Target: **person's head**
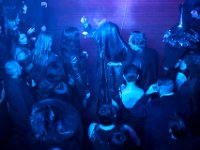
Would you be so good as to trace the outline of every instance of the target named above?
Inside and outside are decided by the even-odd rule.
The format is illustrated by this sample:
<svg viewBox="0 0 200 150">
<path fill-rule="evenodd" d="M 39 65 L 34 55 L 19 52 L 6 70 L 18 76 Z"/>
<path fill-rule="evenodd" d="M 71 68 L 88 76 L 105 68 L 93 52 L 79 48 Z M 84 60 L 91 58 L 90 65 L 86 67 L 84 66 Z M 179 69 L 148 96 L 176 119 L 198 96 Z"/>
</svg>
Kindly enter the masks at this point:
<svg viewBox="0 0 200 150">
<path fill-rule="evenodd" d="M 99 119 L 100 123 L 104 125 L 110 125 L 114 123 L 116 119 L 117 116 L 116 111 L 115 111 L 113 106 L 111 105 L 106 104 L 102 104 L 98 110 L 97 114 Z"/>
<path fill-rule="evenodd" d="M 192 52 L 189 53 L 184 56 L 184 57 L 181 61 L 180 66 L 180 70 L 185 71 L 183 70 L 187 70 L 190 75 L 191 73 L 190 77 L 193 73 L 193 75 L 199 72 L 200 66 L 200 54 Z"/>
<path fill-rule="evenodd" d="M 139 51 L 144 49 L 146 46 L 146 37 L 144 33 L 139 31 L 135 31 L 130 34 L 128 42 L 131 49 L 135 51 Z"/>
<path fill-rule="evenodd" d="M 64 30 L 63 35 L 63 40 L 67 42 L 68 41 L 79 42 L 80 38 L 80 34 L 78 29 L 75 27 L 68 27 Z"/>
<path fill-rule="evenodd" d="M 53 38 L 51 34 L 45 32 L 41 32 L 38 36 L 35 44 L 35 49 L 41 50 L 37 53 L 44 53 L 42 54 L 48 53 L 52 50 L 51 49 Z"/>
<path fill-rule="evenodd" d="M 6 29 L 17 30 L 18 28 L 18 26 L 20 22 L 19 14 L 18 14 L 17 10 L 13 9 L 13 10 L 6 11 L 4 15 L 5 21 L 5 27 Z"/>
<path fill-rule="evenodd" d="M 4 17 L 2 16 L 0 16 L 0 35 L 4 33 Z"/>
<path fill-rule="evenodd" d="M 99 27 L 97 33 L 98 31 L 97 42 L 99 43 L 100 51 L 103 51 L 107 53 L 107 54 L 107 57 L 112 57 L 112 56 L 112 53 L 118 53 L 122 52 L 121 54 L 122 56 L 124 51 L 125 52 L 128 50 L 126 45 L 121 36 L 119 29 L 117 25 L 111 22 L 103 22 Z M 108 56 L 109 55 L 111 55 L 111 56 Z"/>
<path fill-rule="evenodd" d="M 174 90 L 174 83 L 172 79 L 159 79 L 157 83 L 158 85 L 158 91 L 160 95 L 161 96 L 165 94 L 172 93 Z"/>
<path fill-rule="evenodd" d="M 27 35 L 24 33 L 19 33 L 18 41 L 20 43 L 18 44 L 25 45 L 28 43 Z"/>
<path fill-rule="evenodd" d="M 174 114 L 176 115 L 170 116 L 169 125 L 169 131 L 171 135 L 172 140 L 173 139 L 176 139 L 185 138 L 187 134 L 187 129 L 186 124 L 184 119 L 180 114 L 176 113 Z"/>
<path fill-rule="evenodd" d="M 196 4 L 195 4 L 190 12 L 192 18 L 199 19 L 200 19 L 200 3 Z"/>
<path fill-rule="evenodd" d="M 184 62 L 185 60 L 186 65 L 189 67 L 195 64 L 200 65 L 200 54 L 199 53 L 191 52 L 187 54 L 186 54 L 183 59 Z"/>
<path fill-rule="evenodd" d="M 75 54 L 79 52 L 80 50 L 80 35 L 79 30 L 75 27 L 67 27 L 64 31 L 62 37 L 62 39 L 61 48 L 63 52 L 61 53 L 75 53 Z"/>
<path fill-rule="evenodd" d="M 197 112 L 193 112 L 190 116 L 189 118 L 188 125 L 189 131 L 192 136 L 195 137 L 199 138 L 200 136 L 200 127 L 199 129 L 200 125 L 199 117 L 200 119 L 200 114 L 199 109 Z"/>
<path fill-rule="evenodd" d="M 45 75 L 47 79 L 47 80 L 55 82 L 59 82 L 61 81 L 63 76 L 64 76 L 64 69 L 62 65 L 63 64 L 56 61 L 53 61 L 55 62 L 51 62 L 50 65 L 49 63 L 45 70 Z"/>
<path fill-rule="evenodd" d="M 37 63 L 45 66 L 46 65 L 47 65 L 48 58 L 48 54 L 51 53 L 52 41 L 53 39 L 51 34 L 44 32 L 43 32 L 39 34 L 35 43 L 35 48 L 33 50 L 33 58 L 36 64 Z"/>
<path fill-rule="evenodd" d="M 14 60 L 10 60 L 8 61 L 7 61 L 4 67 L 5 69 L 6 74 L 10 77 L 13 78 L 17 78 L 21 75 L 22 71 L 22 68 L 18 62 Z"/>
<path fill-rule="evenodd" d="M 29 72 L 33 67 L 32 61 L 31 52 L 29 49 L 18 47 L 17 46 L 13 52 L 13 58 L 18 61 L 19 64 L 23 67 L 23 71 L 25 72 Z"/>
<path fill-rule="evenodd" d="M 129 65 L 124 68 L 124 72 L 123 75 L 126 82 L 136 82 L 139 76 L 139 68 L 136 66 L 132 64 L 133 65 Z"/>
</svg>

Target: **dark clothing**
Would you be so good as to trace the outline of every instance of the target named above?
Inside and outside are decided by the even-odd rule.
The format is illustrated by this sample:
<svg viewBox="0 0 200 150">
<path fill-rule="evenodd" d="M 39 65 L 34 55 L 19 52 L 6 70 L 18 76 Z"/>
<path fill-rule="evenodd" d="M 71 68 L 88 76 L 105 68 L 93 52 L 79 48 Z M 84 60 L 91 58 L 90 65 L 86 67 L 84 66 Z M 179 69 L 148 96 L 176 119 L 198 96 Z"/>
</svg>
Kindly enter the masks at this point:
<svg viewBox="0 0 200 150">
<path fill-rule="evenodd" d="M 36 31 L 36 33 L 39 33 L 40 31 L 40 29 L 42 25 L 46 25 L 45 18 L 45 14 L 46 8 L 42 7 L 41 8 L 41 4 L 42 0 L 25 0 L 25 4 L 28 6 L 28 10 L 26 16 L 25 14 L 25 19 L 27 23 L 28 21 L 31 27 L 35 27 Z"/>
<path fill-rule="evenodd" d="M 146 104 L 146 109 L 145 107 L 146 113 L 145 130 L 145 148 L 149 150 L 161 145 L 166 144 L 169 142 L 171 137 L 169 131 L 169 124 L 168 126 L 169 118 L 170 116 L 174 115 L 175 112 L 177 112 L 187 115 L 189 111 L 188 104 L 189 103 L 187 99 L 184 99 L 177 95 L 173 95 L 169 96 L 164 96 L 160 98 L 153 100 Z"/>
<path fill-rule="evenodd" d="M 156 150 L 199 150 L 200 148 L 200 138 L 193 138 L 189 139 L 183 139 L 175 140 L 170 143 L 166 145 L 164 145 L 160 147 L 156 148 Z"/>
<path fill-rule="evenodd" d="M 33 103 L 33 99 L 32 94 L 29 88 L 24 81 L 20 79 L 8 78 L 9 79 L 5 80 L 5 89 L 8 106 L 8 111 L 11 118 L 15 126 L 15 127 L 19 129 L 18 131 L 21 132 L 26 132 L 29 128 L 29 117 L 31 109 Z"/>
<path fill-rule="evenodd" d="M 153 49 L 145 48 L 144 50 L 138 51 L 137 52 L 132 50 L 133 51 L 130 51 L 131 58 L 128 58 L 131 60 L 131 64 L 133 64 L 137 66 L 140 70 L 139 79 L 137 81 L 137 85 L 141 88 L 146 91 L 150 85 L 156 82 L 158 77 L 159 61 L 159 56 L 157 51 Z"/>
<path fill-rule="evenodd" d="M 58 147 L 62 149 L 71 150 L 80 150 L 82 145 L 83 135 L 83 131 L 82 124 L 79 113 L 78 112 L 75 108 L 68 103 L 62 101 L 58 99 L 44 99 L 34 105 L 32 111 L 30 118 L 31 119 L 31 123 L 32 131 L 34 135 L 38 142 L 38 143 L 39 144 L 35 145 L 35 149 L 44 150 L 48 150 L 54 147 Z"/>
<path fill-rule="evenodd" d="M 5 37 L 0 35 L 0 78 L 1 80 L 4 76 L 5 78 L 5 74 L 4 67 L 5 63 L 11 58 L 10 55 L 10 51 L 8 47 L 8 43 L 5 38 Z"/>
<path fill-rule="evenodd" d="M 110 144 L 109 143 L 109 139 L 112 134 L 118 132 L 123 131 L 123 127 L 119 125 L 117 125 L 112 129 L 107 131 L 103 130 L 98 126 L 100 125 L 96 125 L 94 129 L 94 133 L 91 138 L 90 141 L 91 141 L 93 146 L 95 150 L 110 150 L 112 149 Z"/>
<path fill-rule="evenodd" d="M 198 19 L 192 18 L 191 14 L 190 13 L 193 8 L 194 10 L 195 5 L 198 4 L 199 4 L 199 0 L 186 0 L 183 5 L 183 22 L 185 26 L 194 30 L 199 33 L 200 33 L 200 29 L 199 28 L 200 24 L 200 20 Z"/>
<path fill-rule="evenodd" d="M 194 77 L 190 78 L 185 82 L 183 84 L 177 92 L 184 98 L 188 98 L 190 103 L 191 111 L 194 112 L 200 112 L 200 101 L 199 103 L 200 94 L 199 96 L 200 90 L 200 82 L 199 77 Z"/>
<path fill-rule="evenodd" d="M 45 63 L 45 65 L 42 65 L 37 62 L 33 61 L 33 68 L 29 74 L 30 77 L 35 80 L 37 84 L 38 84 L 45 79 L 45 72 L 48 65 L 53 62 L 60 62 L 59 58 L 56 54 L 52 53 L 48 53 L 50 54 L 45 54 L 43 55 L 48 55 L 48 59 Z M 37 58 L 37 61 L 39 61 L 39 58 Z M 41 57 L 40 59 L 42 59 Z"/>
<path fill-rule="evenodd" d="M 98 45 L 98 49 L 97 68 L 97 77 L 98 81 L 97 82 L 99 89 L 99 103 L 111 103 L 111 99 L 115 96 L 115 94 L 118 90 L 119 86 L 123 83 L 123 79 L 122 72 L 123 69 L 118 66 L 107 67 L 108 62 L 121 63 L 123 64 L 127 59 L 128 51 L 128 49 L 120 34 L 119 30 L 117 25 L 111 22 L 103 22 L 97 29 L 93 29 L 89 24 L 85 29 L 89 34 L 89 38 L 90 37 L 94 38 Z"/>
<path fill-rule="evenodd" d="M 86 66 L 87 68 L 87 60 L 86 56 L 80 48 L 76 45 L 77 47 L 72 46 L 63 44 L 63 46 L 60 53 L 60 56 L 62 59 L 63 64 L 65 73 L 68 81 L 73 80 L 74 82 L 73 84 L 69 86 L 70 101 L 72 105 L 78 109 L 81 113 L 83 110 L 83 104 L 82 100 L 86 97 L 86 94 L 90 92 L 89 86 L 89 82 Z"/>
<path fill-rule="evenodd" d="M 1 95 L 0 96 L 0 134 L 1 132 L 0 137 L 0 149 L 4 149 L 2 148 L 3 146 L 6 142 L 11 134 L 12 131 L 10 118 L 8 114 L 6 102 L 6 101 L 5 97 L 4 100 L 2 96 L 1 98 Z M 0 82 L 0 94 L 1 94 L 2 90 L 2 87 Z"/>
<path fill-rule="evenodd" d="M 87 76 L 86 68 L 85 68 L 87 65 L 86 56 L 83 56 L 85 55 L 81 53 L 79 54 L 72 54 L 67 57 L 63 58 L 64 59 L 63 61 L 65 73 L 70 77 L 73 78 L 73 79 L 75 83 L 75 87 L 78 93 L 82 100 L 84 98 L 89 91 L 88 74 Z"/>
<path fill-rule="evenodd" d="M 199 17 L 198 19 L 196 18 L 192 18 L 192 17 L 191 13 L 190 13 L 193 8 L 194 10 L 195 5 L 197 5 L 198 4 L 199 6 L 199 0 L 186 0 L 183 5 L 183 23 L 187 29 L 191 29 L 198 33 L 198 38 L 199 40 L 200 32 L 200 21 Z M 194 50 L 199 51 L 200 46 L 200 42 L 198 42 L 194 45 L 196 46 L 191 50 Z"/>
<path fill-rule="evenodd" d="M 178 61 L 178 60 L 184 56 L 185 53 L 186 55 L 187 50 L 188 49 L 184 47 L 180 48 L 173 47 L 168 44 L 165 44 L 164 49 L 164 55 L 163 66 L 166 67 L 171 70 L 174 69 L 175 65 Z"/>
<path fill-rule="evenodd" d="M 9 149 L 15 149 L 13 148 L 19 149 L 23 148 L 28 149 L 30 149 L 29 145 L 33 140 L 32 141 L 32 136 L 30 130 L 29 116 L 31 111 L 31 108 L 33 103 L 33 99 L 32 94 L 29 88 L 26 83 L 23 80 L 19 79 L 9 78 L 5 80 L 5 88 L 7 104 L 8 113 L 11 119 L 12 124 L 13 126 L 13 130 L 11 138 L 9 140 Z"/>
</svg>

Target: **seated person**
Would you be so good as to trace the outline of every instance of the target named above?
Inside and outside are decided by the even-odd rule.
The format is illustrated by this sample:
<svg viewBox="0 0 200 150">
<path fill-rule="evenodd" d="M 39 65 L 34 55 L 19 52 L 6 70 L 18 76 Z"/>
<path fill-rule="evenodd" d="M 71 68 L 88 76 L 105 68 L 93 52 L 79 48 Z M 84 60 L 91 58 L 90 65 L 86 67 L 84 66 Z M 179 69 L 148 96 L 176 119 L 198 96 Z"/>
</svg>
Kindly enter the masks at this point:
<svg viewBox="0 0 200 150">
<path fill-rule="evenodd" d="M 106 150 L 111 149 L 111 147 L 109 143 L 109 138 L 113 133 L 117 132 L 121 132 L 128 133 L 128 135 L 130 135 L 132 143 L 133 143 L 138 146 L 140 145 L 140 140 L 133 128 L 132 129 L 129 125 L 123 124 L 120 125 L 116 124 L 117 115 L 115 110 L 114 110 L 113 106 L 105 104 L 101 105 L 97 113 L 100 123 L 91 123 L 89 126 L 88 131 L 88 135 L 91 142 L 95 150 L 102 149 Z"/>
<path fill-rule="evenodd" d="M 135 104 L 144 94 L 144 93 L 143 89 L 142 89 L 136 85 L 136 82 L 139 76 L 139 69 L 134 65 L 130 65 L 124 68 L 124 75 L 123 75 L 125 82 L 126 80 L 126 85 L 124 89 L 121 92 L 121 96 L 122 102 L 125 108 L 132 108 Z"/>
</svg>

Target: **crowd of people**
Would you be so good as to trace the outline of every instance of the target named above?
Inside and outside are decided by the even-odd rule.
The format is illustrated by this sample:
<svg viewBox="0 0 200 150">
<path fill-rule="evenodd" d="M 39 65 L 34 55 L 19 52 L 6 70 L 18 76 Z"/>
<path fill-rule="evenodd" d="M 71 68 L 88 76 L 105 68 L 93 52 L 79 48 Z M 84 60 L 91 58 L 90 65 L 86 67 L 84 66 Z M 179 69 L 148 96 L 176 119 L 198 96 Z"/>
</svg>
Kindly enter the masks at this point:
<svg viewBox="0 0 200 150">
<path fill-rule="evenodd" d="M 183 45 L 178 47 L 169 40 L 165 44 L 164 63 L 160 63 L 160 57 L 157 51 L 148 47 L 145 33 L 138 31 L 131 32 L 127 42 L 123 40 L 117 24 L 104 20 L 99 23 L 97 28 L 93 28 L 85 16 L 80 19 L 86 36 L 95 40 L 98 47 L 96 81 L 96 94 L 88 78 L 89 73 L 86 68 L 88 55 L 87 51 L 82 50 L 80 42 L 80 33 L 77 27 L 66 27 L 62 33 L 61 42 L 59 50 L 53 50 L 52 46 L 54 42 L 53 36 L 43 22 L 28 22 L 29 11 L 28 2 L 19 0 L 4 0 L 1 2 L 0 35 L 0 130 L 0 149 L 5 150 L 15 149 L 64 150 L 79 150 L 83 149 L 108 150 L 131 150 L 136 149 L 141 150 L 186 149 L 200 149 L 200 132 L 199 128 L 200 110 L 200 39 L 188 46 Z M 195 25 L 200 23 L 200 3 L 187 7 L 187 0 L 183 5 L 185 17 L 177 33 L 184 33 L 191 29 L 200 35 L 199 28 Z M 88 108 L 88 102 L 92 101 L 91 97 L 94 93 L 97 101 L 96 117 L 87 122 L 84 115 Z M 45 10 L 48 4 L 42 0 L 38 7 Z"/>
</svg>

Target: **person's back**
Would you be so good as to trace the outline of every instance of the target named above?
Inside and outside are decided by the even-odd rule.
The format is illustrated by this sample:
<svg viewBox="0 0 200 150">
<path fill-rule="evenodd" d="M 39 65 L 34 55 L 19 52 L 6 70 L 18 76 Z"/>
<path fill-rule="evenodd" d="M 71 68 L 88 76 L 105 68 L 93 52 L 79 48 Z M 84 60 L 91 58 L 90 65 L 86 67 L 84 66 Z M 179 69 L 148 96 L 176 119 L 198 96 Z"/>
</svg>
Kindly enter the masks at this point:
<svg viewBox="0 0 200 150">
<path fill-rule="evenodd" d="M 115 123 L 117 115 L 113 107 L 109 105 L 104 104 L 99 108 L 98 112 L 98 116 L 100 121 L 100 123 L 91 123 L 88 129 L 88 132 L 89 138 L 95 150 L 110 150 L 112 149 L 110 143 L 109 144 L 109 139 L 111 135 L 117 132 L 127 132 L 129 136 L 130 134 L 131 140 L 131 141 L 137 145 L 138 147 L 140 144 L 140 140 L 137 135 L 135 131 L 130 126 L 122 124 L 119 124 L 119 125 Z"/>
<path fill-rule="evenodd" d="M 131 61 L 131 63 L 137 66 L 140 70 L 140 76 L 137 82 L 137 83 L 141 89 L 147 90 L 147 89 L 152 83 L 156 82 L 158 75 L 159 56 L 157 51 L 153 49 L 148 48 L 147 45 L 146 40 L 147 40 L 145 35 L 143 32 L 137 31 L 133 31 L 135 32 L 132 32 L 129 38 L 129 45 L 131 49 L 131 51 L 130 51 L 132 56 Z"/>
<path fill-rule="evenodd" d="M 134 65 L 129 65 L 124 68 L 124 78 L 126 82 L 126 86 L 122 91 L 121 96 L 122 102 L 125 108 L 130 108 L 134 107 L 135 103 L 144 95 L 144 93 L 143 89 L 139 88 L 136 84 L 136 82 L 139 76 L 139 69 Z"/>
<path fill-rule="evenodd" d="M 137 87 L 133 88 L 125 88 L 122 92 L 122 97 L 123 105 L 127 108 L 132 108 L 141 97 L 143 96 L 144 92 L 144 91 Z"/>
<path fill-rule="evenodd" d="M 93 141 L 92 141 L 94 149 L 96 150 L 100 150 L 104 149 L 107 150 L 111 150 L 110 144 L 108 143 L 110 135 L 114 134 L 116 132 L 122 131 L 122 126 L 110 126 L 112 127 L 108 129 L 102 128 L 102 126 L 98 124 L 96 124 L 94 130 L 96 136 L 94 137 L 93 135 Z"/>
</svg>

